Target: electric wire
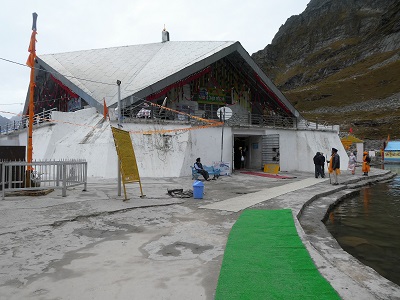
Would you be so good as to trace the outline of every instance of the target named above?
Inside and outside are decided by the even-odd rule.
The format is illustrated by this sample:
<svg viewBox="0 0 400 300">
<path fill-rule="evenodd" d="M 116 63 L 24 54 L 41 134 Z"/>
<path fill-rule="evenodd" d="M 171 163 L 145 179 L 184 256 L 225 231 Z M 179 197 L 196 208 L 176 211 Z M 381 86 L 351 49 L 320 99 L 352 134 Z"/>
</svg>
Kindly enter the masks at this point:
<svg viewBox="0 0 400 300">
<path fill-rule="evenodd" d="M 154 103 L 143 98 L 132 95 L 136 99 L 155 107 L 163 108 L 163 109 L 171 111 L 175 113 L 181 114 L 197 120 L 204 122 L 209 125 L 197 126 L 191 128 L 191 129 L 187 128 L 167 130 L 161 130 L 149 131 L 145 132 L 141 131 L 140 133 L 149 134 L 156 133 L 160 131 L 165 133 L 166 132 L 177 132 L 191 130 L 196 129 L 200 129 L 210 127 L 219 126 L 223 123 L 213 120 L 209 120 L 202 118 L 180 111 L 176 110 L 160 105 Z M 59 74 L 65 77 L 72 78 L 84 81 L 101 84 L 108 85 L 112 85 L 114 86 L 118 84 L 113 84 L 86 79 L 80 78 L 73 76 L 64 75 L 58 72 L 51 72 L 44 69 L 33 67 L 33 69 L 39 70 L 51 74 Z M 32 68 L 25 64 L 24 64 L 7 59 L 0 57 L 0 61 L 1 60 L 11 63 L 29 68 Z M 48 99 L 44 100 L 40 100 L 39 102 L 43 102 L 59 100 L 59 99 Z M 134 131 L 129 131 L 132 133 L 138 133 L 140 132 Z M 0 112 L 5 113 L 11 113 L 9 112 L 0 111 Z M 73 124 L 80 126 L 86 126 L 79 124 Z M 55 121 L 53 120 L 48 120 L 44 119 L 47 121 Z M 62 122 L 65 123 L 70 123 L 68 122 Z"/>
<path fill-rule="evenodd" d="M 71 78 L 84 81 L 101 84 L 106 85 L 116 86 L 118 84 L 114 83 L 109 83 L 91 80 L 89 79 L 81 78 L 73 76 L 67 75 L 62 74 L 58 72 L 53 72 L 43 69 L 35 67 L 33 67 L 33 69 L 45 72 L 53 75 L 58 74 L 63 76 L 67 78 Z M 24 64 L 7 59 L 0 57 L 0 61 L 1 60 L 11 63 L 29 68 L 32 68 Z"/>
</svg>

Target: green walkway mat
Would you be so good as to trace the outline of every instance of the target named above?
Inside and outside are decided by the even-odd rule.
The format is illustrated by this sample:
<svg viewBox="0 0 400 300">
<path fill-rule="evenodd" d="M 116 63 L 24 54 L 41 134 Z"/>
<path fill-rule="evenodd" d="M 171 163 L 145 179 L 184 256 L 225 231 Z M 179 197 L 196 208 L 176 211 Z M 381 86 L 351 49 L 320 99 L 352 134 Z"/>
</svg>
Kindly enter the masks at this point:
<svg viewBox="0 0 400 300">
<path fill-rule="evenodd" d="M 309 254 L 297 233 L 293 219 L 291 210 L 245 210 L 234 225 L 229 236 L 223 260 L 217 287 L 215 299 L 225 300 L 240 299 L 319 299 L 341 299 L 336 292 L 317 270 Z"/>
</svg>

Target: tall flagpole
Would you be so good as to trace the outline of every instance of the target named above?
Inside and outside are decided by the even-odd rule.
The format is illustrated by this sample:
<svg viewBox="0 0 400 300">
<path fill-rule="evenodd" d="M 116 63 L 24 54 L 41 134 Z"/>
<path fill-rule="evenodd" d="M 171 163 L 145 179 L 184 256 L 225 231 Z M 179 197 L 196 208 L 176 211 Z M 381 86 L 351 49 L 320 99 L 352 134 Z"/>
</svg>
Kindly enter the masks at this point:
<svg viewBox="0 0 400 300">
<path fill-rule="evenodd" d="M 26 186 L 30 188 L 31 184 L 30 175 L 32 171 L 32 167 L 31 165 L 32 161 L 33 145 L 32 139 L 33 133 L 33 128 L 34 106 L 34 97 L 35 79 L 34 74 L 35 76 L 35 71 L 34 66 L 35 68 L 36 48 L 36 23 L 38 15 L 34 11 L 33 16 L 32 33 L 28 50 L 30 53 L 28 59 L 26 63 L 31 69 L 30 74 L 30 79 L 29 102 L 29 117 L 28 138 L 27 157 L 27 161 L 28 165 L 27 170 Z"/>
<path fill-rule="evenodd" d="M 221 157 L 220 161 L 222 164 L 223 160 L 223 148 L 224 136 L 224 132 L 225 116 L 225 107 L 223 107 L 223 111 L 221 112 L 220 110 L 220 121 L 223 122 L 222 128 L 221 145 Z M 221 115 L 222 112 L 222 117 Z"/>
<path fill-rule="evenodd" d="M 122 126 L 122 116 L 121 99 L 121 94 L 120 89 L 121 81 L 119 80 L 117 80 L 118 92 L 118 127 Z M 117 183 L 118 189 L 118 196 L 121 196 L 121 180 L 122 182 L 121 173 L 121 161 L 119 157 L 118 158 L 118 179 L 117 177 L 118 185 Z"/>
</svg>

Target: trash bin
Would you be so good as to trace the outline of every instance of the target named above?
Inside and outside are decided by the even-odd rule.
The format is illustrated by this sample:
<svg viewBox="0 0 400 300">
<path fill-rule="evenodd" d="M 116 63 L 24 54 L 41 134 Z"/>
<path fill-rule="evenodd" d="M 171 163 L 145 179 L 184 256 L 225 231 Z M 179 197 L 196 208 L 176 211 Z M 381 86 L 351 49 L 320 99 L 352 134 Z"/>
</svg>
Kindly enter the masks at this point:
<svg viewBox="0 0 400 300">
<path fill-rule="evenodd" d="M 203 182 L 196 180 L 193 184 L 193 195 L 194 199 L 203 199 L 204 187 L 204 186 Z"/>
</svg>

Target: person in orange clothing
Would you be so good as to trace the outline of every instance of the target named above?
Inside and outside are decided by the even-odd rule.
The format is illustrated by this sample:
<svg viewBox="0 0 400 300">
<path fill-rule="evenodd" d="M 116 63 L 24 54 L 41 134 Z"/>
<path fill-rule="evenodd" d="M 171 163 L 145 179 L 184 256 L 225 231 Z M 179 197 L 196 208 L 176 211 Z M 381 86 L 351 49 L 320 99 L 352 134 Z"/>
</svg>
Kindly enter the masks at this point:
<svg viewBox="0 0 400 300">
<path fill-rule="evenodd" d="M 332 155 L 329 161 L 329 163 L 328 170 L 329 174 L 333 174 L 333 185 L 338 185 L 338 176 L 340 173 L 340 157 L 337 152 L 338 152 L 338 150 L 334 148 L 332 148 Z"/>
<path fill-rule="evenodd" d="M 363 176 L 368 176 L 368 174 L 370 170 L 370 165 L 371 159 L 367 151 L 364 151 L 363 154 L 363 162 L 362 166 Z"/>
</svg>

